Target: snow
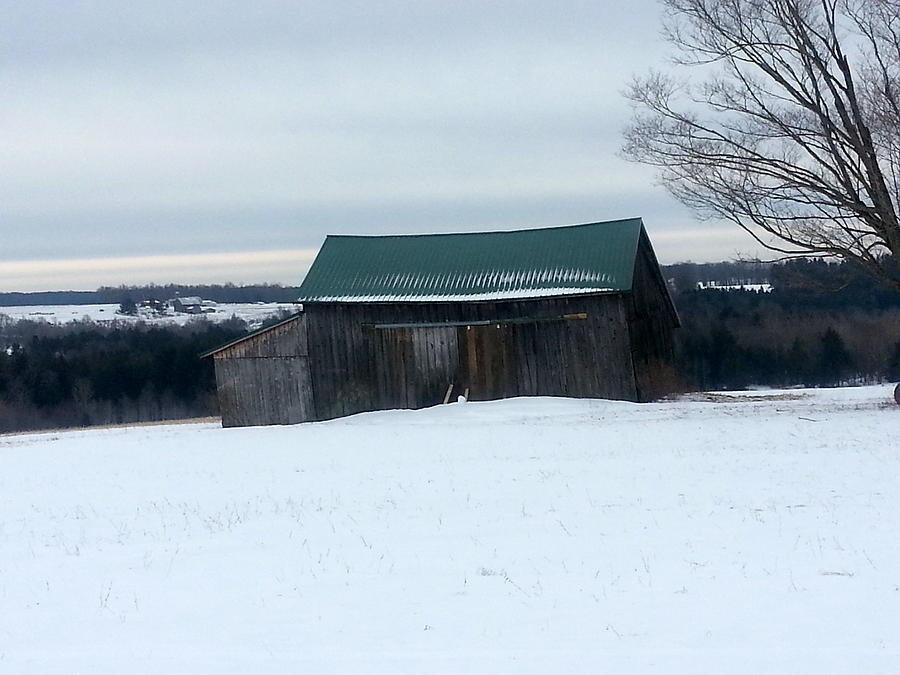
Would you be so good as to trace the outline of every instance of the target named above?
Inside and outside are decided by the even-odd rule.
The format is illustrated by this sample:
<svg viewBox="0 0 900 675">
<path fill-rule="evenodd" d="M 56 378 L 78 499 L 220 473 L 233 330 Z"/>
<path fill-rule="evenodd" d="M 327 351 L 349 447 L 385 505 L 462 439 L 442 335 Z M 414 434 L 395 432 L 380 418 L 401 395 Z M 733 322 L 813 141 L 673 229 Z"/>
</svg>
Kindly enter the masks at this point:
<svg viewBox="0 0 900 675">
<path fill-rule="evenodd" d="M 253 326 L 259 325 L 266 319 L 282 311 L 296 312 L 297 306 L 291 303 L 219 303 L 213 312 L 206 312 L 202 315 L 180 314 L 171 313 L 160 317 L 147 308 L 139 308 L 138 316 L 126 316 L 117 314 L 118 304 L 59 305 L 47 306 L 20 306 L 0 307 L 0 315 L 6 315 L 15 320 L 27 319 L 36 321 L 43 320 L 49 323 L 63 324 L 86 319 L 100 323 L 110 323 L 114 321 L 122 323 L 133 323 L 140 321 L 155 325 L 183 325 L 191 321 L 206 320 L 217 322 L 225 321 L 236 315 Z"/>
<path fill-rule="evenodd" d="M 740 290 L 767 293 L 772 292 L 773 289 L 770 283 L 751 283 L 723 284 L 714 282 L 698 282 L 696 287 L 700 290 Z"/>
<path fill-rule="evenodd" d="M 21 673 L 730 673 L 896 673 L 900 668 L 900 452 L 896 441 L 900 415 L 888 385 L 855 389 L 699 394 L 656 404 L 541 398 L 447 405 L 419 411 L 388 411 L 289 427 L 221 429 L 214 422 L 0 436 L 0 672 Z"/>
<path fill-rule="evenodd" d="M 525 299 L 615 292 L 615 289 L 608 287 L 550 287 L 546 288 L 514 288 L 492 291 L 465 293 L 445 293 L 423 294 L 415 291 L 377 294 L 343 295 L 318 296 L 302 299 L 308 302 L 361 302 L 365 303 L 380 302 L 453 302 Z"/>
</svg>

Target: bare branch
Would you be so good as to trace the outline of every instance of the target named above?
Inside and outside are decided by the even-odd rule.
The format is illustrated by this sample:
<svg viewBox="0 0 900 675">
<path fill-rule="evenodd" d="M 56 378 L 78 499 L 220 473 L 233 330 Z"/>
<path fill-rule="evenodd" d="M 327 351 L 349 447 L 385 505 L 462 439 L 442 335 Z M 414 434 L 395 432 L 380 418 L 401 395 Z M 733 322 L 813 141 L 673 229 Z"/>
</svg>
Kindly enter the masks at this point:
<svg viewBox="0 0 900 675">
<path fill-rule="evenodd" d="M 666 36 L 678 50 L 677 67 L 700 71 L 699 85 L 658 72 L 634 80 L 628 94 L 636 111 L 624 138 L 623 156 L 658 167 L 661 184 L 700 216 L 728 219 L 749 232 L 762 246 L 784 255 L 827 255 L 853 260 L 900 287 L 886 254 L 900 258 L 900 0 L 662 0 L 667 10 Z"/>
</svg>

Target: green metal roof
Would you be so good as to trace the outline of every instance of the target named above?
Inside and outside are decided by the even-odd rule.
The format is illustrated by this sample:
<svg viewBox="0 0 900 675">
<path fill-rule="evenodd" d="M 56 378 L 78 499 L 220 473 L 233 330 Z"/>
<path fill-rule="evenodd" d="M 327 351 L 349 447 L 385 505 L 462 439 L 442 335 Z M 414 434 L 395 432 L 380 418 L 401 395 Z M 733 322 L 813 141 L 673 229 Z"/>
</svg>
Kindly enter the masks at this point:
<svg viewBox="0 0 900 675">
<path fill-rule="evenodd" d="M 569 226 L 509 231 L 445 234 L 380 236 L 328 236 L 300 288 L 299 302 L 402 302 L 502 300 L 630 290 L 638 243 L 643 226 L 640 218 Z"/>
</svg>

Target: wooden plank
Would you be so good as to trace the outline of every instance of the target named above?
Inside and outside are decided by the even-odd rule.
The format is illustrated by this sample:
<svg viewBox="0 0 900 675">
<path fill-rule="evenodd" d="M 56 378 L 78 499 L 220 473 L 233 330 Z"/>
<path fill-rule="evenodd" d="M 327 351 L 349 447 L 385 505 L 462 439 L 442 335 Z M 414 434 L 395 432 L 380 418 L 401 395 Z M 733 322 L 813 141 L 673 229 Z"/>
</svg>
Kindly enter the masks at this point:
<svg viewBox="0 0 900 675">
<path fill-rule="evenodd" d="M 270 424 L 287 424 L 305 421 L 312 419 L 310 394 L 308 357 L 285 357 L 280 359 L 240 358 L 217 358 L 216 372 L 223 426 L 240 426 Z"/>
</svg>

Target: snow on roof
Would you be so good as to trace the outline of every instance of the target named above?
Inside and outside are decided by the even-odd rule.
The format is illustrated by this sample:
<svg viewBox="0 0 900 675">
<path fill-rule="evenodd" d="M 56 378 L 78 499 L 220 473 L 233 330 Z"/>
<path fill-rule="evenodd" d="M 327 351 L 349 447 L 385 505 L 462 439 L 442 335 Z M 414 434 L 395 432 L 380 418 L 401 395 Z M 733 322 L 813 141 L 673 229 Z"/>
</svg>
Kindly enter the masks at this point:
<svg viewBox="0 0 900 675">
<path fill-rule="evenodd" d="M 463 294 L 427 294 L 411 295 L 389 294 L 331 296 L 322 296 L 316 299 L 317 302 L 400 302 L 404 301 L 427 302 L 451 302 L 525 299 L 615 292 L 615 289 L 607 287 L 575 287 L 571 288 L 561 287 L 552 287 L 543 289 L 529 289 L 525 288 L 511 290 Z"/>
</svg>

